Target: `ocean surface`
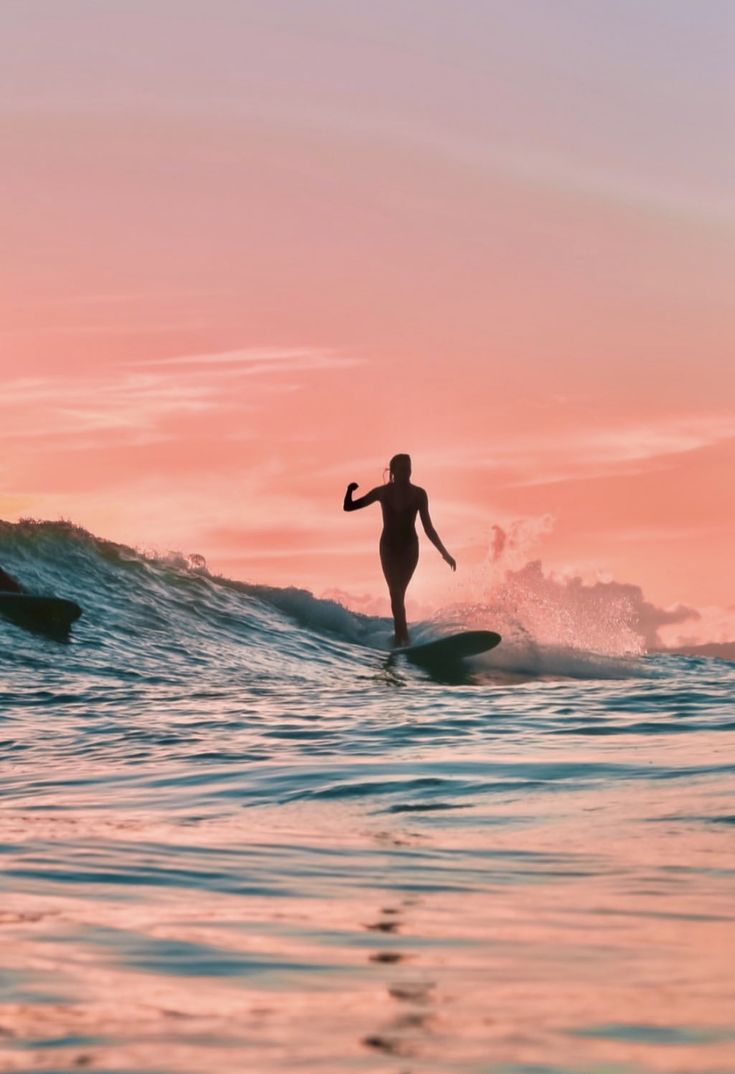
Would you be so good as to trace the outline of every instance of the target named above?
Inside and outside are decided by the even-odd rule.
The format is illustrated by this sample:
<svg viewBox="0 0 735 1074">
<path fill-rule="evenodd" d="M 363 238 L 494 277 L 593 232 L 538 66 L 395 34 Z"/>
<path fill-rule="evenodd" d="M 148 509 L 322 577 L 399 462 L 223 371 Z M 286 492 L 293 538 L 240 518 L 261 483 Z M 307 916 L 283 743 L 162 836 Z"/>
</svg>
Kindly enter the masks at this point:
<svg viewBox="0 0 735 1074">
<path fill-rule="evenodd" d="M 430 675 L 388 656 L 389 624 L 295 589 L 272 589 L 211 577 L 198 559 L 147 556 L 62 524 L 0 524 L 0 563 L 34 591 L 73 597 L 85 608 L 67 643 L 0 622 L 0 1070 L 44 1072 L 363 1072 L 373 1074 L 734 1074 L 735 1065 L 735 664 L 723 660 L 642 654 L 618 621 L 625 609 L 600 607 L 585 626 L 590 645 L 561 629 L 555 646 L 534 627 L 533 605 L 490 595 L 483 605 L 454 607 L 414 631 L 423 640 L 466 626 L 500 630 L 505 642 L 492 653 Z"/>
</svg>

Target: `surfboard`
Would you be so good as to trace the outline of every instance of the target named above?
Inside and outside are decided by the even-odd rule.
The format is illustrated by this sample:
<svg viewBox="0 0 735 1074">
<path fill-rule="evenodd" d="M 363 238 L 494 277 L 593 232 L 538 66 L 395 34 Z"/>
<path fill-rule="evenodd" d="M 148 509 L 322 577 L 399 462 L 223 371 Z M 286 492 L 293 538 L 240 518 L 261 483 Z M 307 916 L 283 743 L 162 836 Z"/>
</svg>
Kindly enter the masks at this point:
<svg viewBox="0 0 735 1074">
<path fill-rule="evenodd" d="M 482 630 L 483 631 L 466 631 L 424 643 L 395 649 L 392 655 L 401 655 L 416 665 L 429 667 L 438 664 L 454 662 L 488 651 L 496 647 L 502 640 L 501 636 L 494 632 Z"/>
<path fill-rule="evenodd" d="M 42 596 L 24 593 L 0 592 L 0 614 L 15 623 L 29 629 L 50 632 L 64 632 L 82 615 L 82 609 L 76 602 L 51 596 Z"/>
</svg>

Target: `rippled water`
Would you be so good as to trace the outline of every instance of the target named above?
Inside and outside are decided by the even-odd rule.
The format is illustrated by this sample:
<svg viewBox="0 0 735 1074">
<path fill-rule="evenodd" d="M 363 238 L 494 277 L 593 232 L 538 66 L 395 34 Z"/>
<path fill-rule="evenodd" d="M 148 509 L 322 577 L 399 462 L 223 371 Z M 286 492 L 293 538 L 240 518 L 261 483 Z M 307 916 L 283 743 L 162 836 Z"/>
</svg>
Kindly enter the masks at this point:
<svg viewBox="0 0 735 1074">
<path fill-rule="evenodd" d="M 613 658 L 509 644 L 447 682 L 386 660 L 387 626 L 300 593 L 236 585 L 141 557 L 61 527 L 6 527 L 0 536 L 0 562 L 37 588 L 76 596 L 86 609 L 68 645 L 0 623 L 0 802 L 0 1069 L 10 1071 L 365 1071 L 531 1074 L 673 1072 L 731 1074 L 735 1069 L 735 759 L 733 752 L 735 664 L 682 657 Z"/>
</svg>

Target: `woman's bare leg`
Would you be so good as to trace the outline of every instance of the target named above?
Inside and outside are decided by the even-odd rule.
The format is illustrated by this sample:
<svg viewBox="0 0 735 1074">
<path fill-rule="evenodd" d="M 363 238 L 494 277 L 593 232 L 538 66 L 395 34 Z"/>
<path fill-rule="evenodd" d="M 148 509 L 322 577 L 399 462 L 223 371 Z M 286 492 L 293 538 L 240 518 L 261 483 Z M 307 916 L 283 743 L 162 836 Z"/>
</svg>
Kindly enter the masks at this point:
<svg viewBox="0 0 735 1074">
<path fill-rule="evenodd" d="M 406 616 L 405 603 L 405 589 L 396 589 L 391 591 L 391 608 L 394 620 L 394 639 L 395 645 L 399 646 L 408 645 L 409 641 Z"/>
<path fill-rule="evenodd" d="M 399 550 L 381 544 L 380 553 L 382 567 L 388 585 L 394 622 L 394 643 L 398 646 L 407 645 L 409 641 L 405 604 L 405 596 L 408 585 L 415 570 L 418 559 L 418 540 Z"/>
</svg>

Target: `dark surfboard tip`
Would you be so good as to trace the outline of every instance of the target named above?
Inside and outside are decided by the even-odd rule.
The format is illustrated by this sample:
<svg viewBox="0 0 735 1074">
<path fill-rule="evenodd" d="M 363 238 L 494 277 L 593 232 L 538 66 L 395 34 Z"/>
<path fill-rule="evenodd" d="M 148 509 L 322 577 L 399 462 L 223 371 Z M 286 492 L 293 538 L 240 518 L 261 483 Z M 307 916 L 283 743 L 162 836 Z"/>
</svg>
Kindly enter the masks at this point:
<svg viewBox="0 0 735 1074">
<path fill-rule="evenodd" d="M 393 651 L 395 655 L 401 655 L 415 664 L 432 664 L 450 661 L 457 661 L 492 650 L 502 641 L 501 635 L 493 631 L 477 630 L 475 631 L 466 631 L 428 642 L 400 648 Z"/>
<path fill-rule="evenodd" d="M 71 626 L 84 613 L 79 604 L 74 601 L 56 597 L 14 592 L 0 592 L 0 614 L 15 624 L 35 632 L 48 634 L 53 636 L 67 634 Z"/>
</svg>

